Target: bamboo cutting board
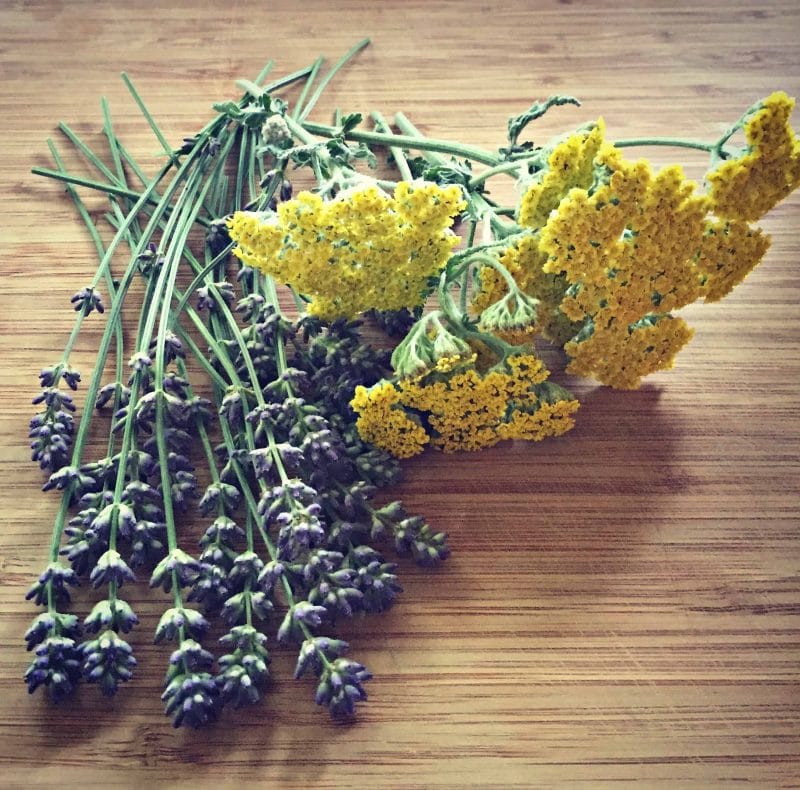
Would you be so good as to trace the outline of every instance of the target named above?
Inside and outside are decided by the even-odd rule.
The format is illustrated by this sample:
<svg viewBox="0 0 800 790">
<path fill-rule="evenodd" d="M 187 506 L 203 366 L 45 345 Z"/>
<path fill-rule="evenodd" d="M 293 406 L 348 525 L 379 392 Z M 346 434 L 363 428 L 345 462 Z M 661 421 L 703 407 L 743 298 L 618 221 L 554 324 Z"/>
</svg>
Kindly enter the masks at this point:
<svg viewBox="0 0 800 790">
<path fill-rule="evenodd" d="M 23 634 L 34 611 L 23 595 L 44 563 L 56 504 L 28 457 L 25 437 L 39 367 L 56 361 L 73 321 L 68 299 L 95 271 L 92 246 L 60 187 L 29 175 L 31 165 L 48 166 L 46 137 L 57 137 L 62 118 L 90 140 L 100 141 L 99 97 L 108 97 L 118 131 L 136 155 L 155 165 L 158 148 L 116 74 L 128 71 L 173 142 L 207 121 L 211 102 L 236 96 L 235 78 L 252 78 L 270 57 L 287 73 L 324 54 L 333 60 L 364 35 L 374 42 L 331 86 L 315 116 L 327 121 L 333 109 L 403 111 L 428 134 L 492 148 L 502 144 L 506 119 L 553 92 L 577 95 L 584 106 L 554 110 L 533 131 L 538 141 L 602 115 L 611 138 L 668 135 L 713 140 L 753 101 L 777 89 L 800 95 L 800 9 L 795 2 L 504 2 L 360 2 L 186 3 L 6 1 L 0 9 L 0 208 L 2 388 L 0 479 L 4 508 L 0 544 L 0 787 L 228 786 L 370 788 L 611 786 L 637 780 L 644 787 L 800 786 L 800 542 L 798 538 L 800 362 L 800 198 L 794 195 L 761 223 L 774 241 L 765 262 L 727 300 L 682 311 L 697 333 L 673 371 L 651 377 L 640 391 L 626 393 L 574 382 L 583 404 L 575 431 L 556 441 L 501 446 L 473 455 L 425 455 L 406 463 L 404 482 L 388 493 L 450 534 L 453 556 L 434 573 L 400 562 L 404 592 L 391 612 L 346 624 L 344 635 L 375 676 L 355 724 L 334 724 L 313 703 L 311 685 L 291 680 L 292 651 L 274 648 L 273 682 L 264 702 L 200 732 L 172 730 L 158 699 L 170 649 L 150 644 L 162 596 L 135 586 L 129 598 L 143 621 L 131 638 L 140 663 L 135 678 L 109 703 L 90 687 L 59 708 L 25 692 Z M 657 164 L 682 162 L 699 177 L 706 162 L 689 151 L 645 149 Z M 100 331 L 97 321 L 79 341 L 77 362 L 88 370 Z M 84 612 L 93 595 L 83 588 L 75 605 Z M 497 191 L 513 198 L 510 182 Z"/>
</svg>

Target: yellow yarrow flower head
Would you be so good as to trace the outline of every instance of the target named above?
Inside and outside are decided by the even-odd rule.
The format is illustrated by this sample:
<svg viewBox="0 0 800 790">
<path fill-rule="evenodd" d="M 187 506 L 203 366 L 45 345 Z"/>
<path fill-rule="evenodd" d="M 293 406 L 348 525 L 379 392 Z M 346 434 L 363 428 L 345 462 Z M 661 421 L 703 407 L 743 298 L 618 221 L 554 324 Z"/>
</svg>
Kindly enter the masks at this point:
<svg viewBox="0 0 800 790">
<path fill-rule="evenodd" d="M 783 92 L 775 92 L 760 102 L 743 117 L 741 123 L 748 145 L 741 156 L 724 162 L 706 176 L 714 213 L 719 217 L 735 220 L 757 220 L 800 185 L 800 143 L 788 120 L 796 102 Z"/>
<path fill-rule="evenodd" d="M 770 239 L 758 228 L 754 228 L 744 221 L 738 220 L 717 220 L 708 222 L 696 265 L 704 275 L 703 294 L 706 302 L 719 301 L 746 277 L 765 255 L 770 245 Z"/>
<path fill-rule="evenodd" d="M 358 415 L 357 427 L 363 438 L 390 452 L 421 452 L 426 443 L 445 452 L 477 450 L 511 438 L 537 440 L 562 433 L 574 425 L 571 416 L 579 405 L 564 390 L 544 381 L 549 374 L 540 359 L 532 354 L 516 354 L 482 373 L 475 366 L 475 356 L 469 359 L 460 358 L 416 378 L 381 383 L 370 390 L 359 389 L 351 404 Z M 426 433 L 427 441 L 409 440 L 409 426 L 390 414 L 393 409 L 400 410 Z"/>
<path fill-rule="evenodd" d="M 531 180 L 522 181 L 525 190 L 518 209 L 518 220 L 520 225 L 533 228 L 538 228 L 544 225 L 550 214 L 571 189 L 576 187 L 587 189 L 591 186 L 594 179 L 594 160 L 604 140 L 604 122 L 600 118 L 597 123 L 586 129 L 573 133 L 553 146 L 545 168 L 534 174 Z"/>
<path fill-rule="evenodd" d="M 277 212 L 265 215 L 237 211 L 228 222 L 229 235 L 238 244 L 233 253 L 245 263 L 260 269 L 280 282 L 290 284 L 297 292 L 311 297 L 308 313 L 330 320 L 341 317 L 351 318 L 369 309 L 395 310 L 421 305 L 429 289 L 429 280 L 442 269 L 459 238 L 450 231 L 454 219 L 465 206 L 461 189 L 456 186 L 442 187 L 425 181 L 399 182 L 391 196 L 382 191 L 372 180 L 364 184 L 345 190 L 329 201 L 307 191 L 278 206 Z"/>
<path fill-rule="evenodd" d="M 675 355 L 688 343 L 694 332 L 681 318 L 666 315 L 651 315 L 630 326 L 608 323 L 598 328 L 586 338 L 578 337 L 565 345 L 565 351 L 571 357 L 567 372 L 577 375 L 594 378 L 616 389 L 637 389 L 641 384 L 641 378 L 657 371 L 673 368 Z"/>
<path fill-rule="evenodd" d="M 359 433 L 364 440 L 400 458 L 412 457 L 422 451 L 429 442 L 429 436 L 416 417 L 410 416 L 404 409 L 399 407 L 400 394 L 393 384 L 384 380 L 369 388 L 357 386 L 350 405 L 359 415 L 356 423 Z"/>
<path fill-rule="evenodd" d="M 573 189 L 541 232 L 540 247 L 549 257 L 543 268 L 546 273 L 563 274 L 570 283 L 560 307 L 569 320 L 585 322 L 592 332 L 579 335 L 564 346 L 572 359 L 569 371 L 592 376 L 613 387 L 630 388 L 638 386 L 643 375 L 672 365 L 675 353 L 692 335 L 682 321 L 639 328 L 637 322 L 664 315 L 696 300 L 703 292 L 704 273 L 696 263 L 706 229 L 707 198 L 694 194 L 695 184 L 684 179 L 681 167 L 667 167 L 654 175 L 646 161 L 626 162 L 618 149 L 606 144 L 595 161 L 608 172 L 607 182 L 593 191 Z M 664 347 L 661 335 L 666 332 L 668 342 Z"/>
<path fill-rule="evenodd" d="M 610 174 L 608 182 L 590 194 L 584 189 L 574 189 L 542 230 L 540 247 L 549 257 L 543 268 L 548 273 L 564 273 L 574 289 L 561 308 L 575 321 L 594 314 L 605 305 L 611 306 L 619 323 L 629 324 L 658 308 L 660 312 L 667 312 L 689 304 L 701 294 L 701 276 L 693 261 L 703 237 L 707 204 L 705 197 L 694 194 L 695 184 L 684 179 L 680 166 L 667 167 L 654 176 L 646 160 L 633 163 L 623 159 L 618 149 L 607 144 L 598 158 L 598 164 L 605 166 Z"/>
</svg>

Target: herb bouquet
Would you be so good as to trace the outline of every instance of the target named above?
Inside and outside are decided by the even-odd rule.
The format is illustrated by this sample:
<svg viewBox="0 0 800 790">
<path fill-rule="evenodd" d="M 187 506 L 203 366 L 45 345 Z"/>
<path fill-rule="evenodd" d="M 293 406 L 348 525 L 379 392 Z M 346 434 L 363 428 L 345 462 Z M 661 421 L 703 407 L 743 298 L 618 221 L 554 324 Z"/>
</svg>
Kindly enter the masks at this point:
<svg viewBox="0 0 800 790">
<path fill-rule="evenodd" d="M 214 120 L 176 146 L 167 141 L 127 76 L 122 77 L 164 152 L 163 167 L 147 175 L 115 133 L 107 105 L 102 103 L 106 151 L 95 152 L 65 123 L 59 128 L 89 166 L 89 175 L 68 172 L 54 143 L 50 143 L 55 168 L 33 170 L 63 183 L 93 240 L 100 260 L 87 286 L 74 294 L 75 325 L 59 358 L 44 367 L 30 430 L 32 456 L 60 497 L 46 565 L 27 596 L 42 608 L 25 635 L 34 657 L 24 677 L 31 692 L 42 686 L 59 702 L 83 679 L 111 695 L 134 674 L 136 661 L 125 636 L 139 622 L 123 591 L 141 575 L 168 596 L 154 641 L 173 643 L 162 697 L 175 725 L 199 726 L 215 719 L 223 707 L 256 703 L 269 678 L 268 632 L 299 647 L 295 676 L 314 675 L 317 701 L 335 715 L 352 713 L 370 675 L 335 634 L 338 619 L 388 609 L 401 589 L 383 544 L 432 566 L 448 556 L 447 538 L 395 501 L 378 505 L 375 492 L 397 480 L 399 461 L 431 446 L 446 451 L 475 450 L 509 439 L 539 440 L 569 431 L 579 402 L 550 377 L 534 345 L 540 338 L 564 350 L 568 371 L 620 389 L 637 388 L 643 376 L 669 367 L 693 332 L 674 312 L 696 300 L 721 300 L 763 258 L 770 242 L 753 223 L 800 184 L 800 145 L 788 123 L 793 101 L 778 92 L 755 104 L 716 142 L 663 139 L 609 141 L 600 119 L 538 146 L 524 137 L 529 124 L 557 105 L 579 104 L 572 96 L 553 96 L 509 121 L 503 145 L 494 152 L 424 136 L 401 112 L 391 125 L 378 113 L 337 115 L 329 126 L 308 119 L 331 78 L 367 42 L 361 42 L 323 75 L 323 61 L 269 82 L 270 63 L 253 82 L 241 81 L 242 99 L 216 104 Z M 623 149 L 644 144 L 698 148 L 711 156 L 705 191 L 686 179 L 677 165 L 654 172 L 646 161 L 626 159 Z M 80 412 L 71 394 L 83 381 L 70 356 L 85 321 L 106 321 Z M 85 578 L 99 596 L 89 613 L 70 612 L 70 589 Z M 493 178 L 515 178 L 521 195 L 516 205 L 499 205 L 487 188 Z M 221 617 L 227 630 L 217 658 L 202 644 L 212 617 Z M 90 214 L 76 187 L 107 194 L 108 210 L 101 218 Z M 198 516 L 208 525 L 197 548 L 178 523 Z M 135 298 L 138 323 L 132 340 L 122 332 L 122 310 Z M 365 321 L 396 339 L 391 354 L 367 338 Z M 86 454 L 100 424 L 106 433 L 100 458 Z M 383 177 L 371 169 L 387 152 L 394 169 Z M 315 188 L 296 192 L 292 183 L 308 172 Z M 282 310 L 278 287 L 292 296 L 296 309 Z M 737 149 L 730 141 L 741 130 L 747 145 Z"/>
</svg>

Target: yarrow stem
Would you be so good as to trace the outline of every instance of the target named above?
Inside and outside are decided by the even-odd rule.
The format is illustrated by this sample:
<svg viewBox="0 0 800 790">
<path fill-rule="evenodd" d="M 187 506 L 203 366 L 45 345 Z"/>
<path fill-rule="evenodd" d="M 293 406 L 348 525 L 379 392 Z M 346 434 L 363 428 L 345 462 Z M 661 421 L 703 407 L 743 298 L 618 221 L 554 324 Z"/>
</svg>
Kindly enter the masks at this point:
<svg viewBox="0 0 800 790">
<path fill-rule="evenodd" d="M 422 151 L 428 151 L 451 154 L 489 165 L 495 165 L 497 161 L 497 156 L 480 148 L 450 141 L 424 137 L 415 137 L 407 135 L 393 135 L 377 132 L 351 130 L 344 133 L 344 139 L 364 143 L 388 147 L 392 146 Z M 323 137 L 335 138 L 340 135 L 340 129 L 333 126 L 305 121 L 302 126 L 307 132 Z"/>
</svg>

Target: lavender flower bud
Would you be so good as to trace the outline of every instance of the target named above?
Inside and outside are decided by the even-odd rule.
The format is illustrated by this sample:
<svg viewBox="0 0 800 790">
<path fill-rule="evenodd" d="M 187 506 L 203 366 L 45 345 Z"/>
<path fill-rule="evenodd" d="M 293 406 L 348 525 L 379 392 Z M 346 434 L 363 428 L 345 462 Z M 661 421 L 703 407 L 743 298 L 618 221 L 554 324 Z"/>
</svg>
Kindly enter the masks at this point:
<svg viewBox="0 0 800 790">
<path fill-rule="evenodd" d="M 410 552 L 417 564 L 424 566 L 433 566 L 446 559 L 449 554 L 449 548 L 446 542 L 446 533 L 434 533 L 421 517 L 413 516 L 402 520 L 393 526 L 396 548 L 399 553 Z"/>
<path fill-rule="evenodd" d="M 117 471 L 117 465 L 113 458 L 107 456 L 96 461 L 83 464 L 80 468 L 81 472 L 92 478 L 95 482 L 96 488 L 101 488 L 107 483 L 112 484 L 116 477 Z"/>
<path fill-rule="evenodd" d="M 295 510 L 281 527 L 277 539 L 278 554 L 280 559 L 292 560 L 304 551 L 320 543 L 325 538 L 325 532 L 316 514 L 319 510 L 319 506 L 311 505 L 306 508 Z"/>
<path fill-rule="evenodd" d="M 141 372 L 152 367 L 152 358 L 143 352 L 135 352 L 130 358 L 128 363 L 130 368 L 136 372 Z"/>
<path fill-rule="evenodd" d="M 133 509 L 128 505 L 124 503 L 120 503 L 117 507 L 117 528 L 120 535 L 127 539 L 131 536 L 136 525 L 137 519 Z"/>
<path fill-rule="evenodd" d="M 69 365 L 66 365 L 62 371 L 61 376 L 72 391 L 77 390 L 81 377 L 79 371 L 73 368 Z"/>
<path fill-rule="evenodd" d="M 218 516 L 208 528 L 200 541 L 200 545 L 204 547 L 214 542 L 219 541 L 227 545 L 232 545 L 236 539 L 244 537 L 244 532 L 232 519 L 227 516 Z"/>
<path fill-rule="evenodd" d="M 80 626 L 76 615 L 48 611 L 40 614 L 33 620 L 25 635 L 28 652 L 48 638 L 58 636 L 74 639 L 80 634 Z"/>
<path fill-rule="evenodd" d="M 125 562 L 117 551 L 109 549 L 99 558 L 95 567 L 90 574 L 90 580 L 95 589 L 102 584 L 109 584 L 114 583 L 119 587 L 123 586 L 125 581 L 135 581 L 135 576 L 133 572 Z"/>
<path fill-rule="evenodd" d="M 196 729 L 217 719 L 219 704 L 219 692 L 215 679 L 206 672 L 194 672 L 177 675 L 168 683 L 161 699 L 166 702 L 165 713 L 172 717 L 174 726 L 179 727 L 184 723 Z"/>
<path fill-rule="evenodd" d="M 31 587 L 26 595 L 26 600 L 33 599 L 36 605 L 46 605 L 48 601 L 48 590 L 52 590 L 53 598 L 58 602 L 70 602 L 70 596 L 67 586 L 79 586 L 78 578 L 73 570 L 64 566 L 57 562 L 53 562 L 48 565 L 40 575 L 38 579 Z"/>
<path fill-rule="evenodd" d="M 211 402 L 207 399 L 194 395 L 190 398 L 187 398 L 184 403 L 186 416 L 189 423 L 201 423 L 206 426 L 211 422 L 212 418 Z"/>
<path fill-rule="evenodd" d="M 349 569 L 345 571 L 340 571 L 338 576 L 334 573 L 326 579 L 321 581 L 309 591 L 308 598 L 309 602 L 323 607 L 332 620 L 338 613 L 347 617 L 352 617 L 355 605 L 360 602 L 363 597 L 363 593 L 351 585 L 355 573 Z"/>
<path fill-rule="evenodd" d="M 319 705 L 326 705 L 333 717 L 353 714 L 356 702 L 367 700 L 367 694 L 363 687 L 363 682 L 370 679 L 371 675 L 363 665 L 345 658 L 338 658 L 329 666 L 325 666 L 322 671 L 316 693 L 315 700 Z"/>
<path fill-rule="evenodd" d="M 74 421 L 70 413 L 60 410 L 46 412 L 38 414 L 31 419 L 29 437 L 35 440 L 29 445 L 32 451 L 31 460 L 38 463 L 41 469 L 56 472 L 69 462 L 69 451 L 72 445 L 72 436 L 74 432 Z"/>
<path fill-rule="evenodd" d="M 185 351 L 182 343 L 174 332 L 166 331 L 164 338 L 164 355 L 165 365 L 179 358 L 185 358 Z M 158 342 L 158 337 L 151 341 L 149 348 L 149 352 L 150 356 L 154 355 L 156 351 Z"/>
<path fill-rule="evenodd" d="M 203 515 L 208 515 L 220 505 L 227 512 L 233 512 L 238 506 L 241 495 L 238 489 L 233 485 L 218 481 L 210 484 L 207 488 L 203 496 L 198 504 L 198 508 Z"/>
<path fill-rule="evenodd" d="M 361 601 L 363 609 L 368 612 L 382 612 L 391 607 L 397 594 L 403 591 L 394 572 L 398 566 L 392 563 L 385 563 L 380 554 L 367 546 L 360 546 L 350 550 L 350 560 L 357 570 L 357 575 L 353 583 L 363 594 Z"/>
<path fill-rule="evenodd" d="M 31 401 L 34 405 L 38 405 L 42 403 L 49 409 L 53 411 L 58 410 L 65 410 L 69 412 L 75 412 L 75 407 L 72 396 L 54 387 L 46 387 L 36 396 Z"/>
<path fill-rule="evenodd" d="M 248 294 L 237 302 L 236 311 L 240 313 L 244 321 L 249 322 L 258 316 L 265 302 L 265 298 L 259 294 Z"/>
<path fill-rule="evenodd" d="M 304 451 L 300 448 L 294 446 L 287 442 L 277 443 L 276 447 L 285 467 L 291 471 L 299 468 L 300 464 L 304 462 Z"/>
<path fill-rule="evenodd" d="M 323 658 L 330 661 L 344 654 L 349 648 L 349 644 L 342 640 L 333 639 L 323 636 L 319 636 L 304 640 L 300 649 L 294 675 L 295 679 L 299 679 L 304 674 L 310 670 L 318 677 L 321 673 L 324 665 Z"/>
<path fill-rule="evenodd" d="M 193 671 L 206 670 L 210 669 L 213 663 L 213 655 L 208 651 L 203 648 L 201 644 L 192 639 L 184 639 L 170 657 L 170 663 L 173 668 L 183 664 Z"/>
<path fill-rule="evenodd" d="M 301 633 L 300 625 L 303 624 L 309 627 L 318 627 L 327 613 L 324 607 L 315 606 L 307 601 L 301 601 L 291 606 L 287 612 L 277 634 L 278 641 L 287 641 L 289 638 Z"/>
<path fill-rule="evenodd" d="M 119 391 L 119 399 L 118 403 L 119 407 L 124 407 L 129 403 L 131 390 L 120 382 L 114 382 L 103 386 L 98 392 L 95 402 L 95 408 L 101 409 L 115 398 Z"/>
<path fill-rule="evenodd" d="M 171 592 L 174 581 L 181 587 L 188 586 L 200 569 L 199 562 L 181 549 L 176 548 L 160 561 L 151 575 L 150 587 L 162 586 L 165 592 Z"/>
<path fill-rule="evenodd" d="M 107 630 L 97 638 L 83 645 L 83 675 L 88 682 L 100 684 L 103 693 L 108 696 L 112 696 L 117 692 L 119 684 L 130 679 L 137 663 L 132 653 L 132 648 L 112 630 Z"/>
<path fill-rule="evenodd" d="M 223 398 L 219 408 L 219 414 L 228 424 L 233 431 L 240 427 L 243 416 L 243 404 L 241 392 L 235 387 L 230 387 Z"/>
<path fill-rule="evenodd" d="M 123 496 L 135 505 L 154 504 L 161 505 L 162 499 L 160 492 L 155 488 L 147 483 L 139 480 L 131 480 L 126 485 L 124 489 Z"/>
<path fill-rule="evenodd" d="M 222 281 L 197 288 L 196 292 L 198 296 L 198 300 L 197 304 L 198 310 L 208 310 L 211 312 L 218 312 L 220 308 L 219 300 L 228 305 L 232 304 L 234 297 L 234 293 L 232 284 L 226 281 Z M 209 233 L 209 245 L 214 246 L 210 239 L 214 226 L 212 225 L 212 229 Z M 222 245 L 222 249 L 230 242 L 229 237 Z"/>
<path fill-rule="evenodd" d="M 285 566 L 279 561 L 272 560 L 265 565 L 256 582 L 256 586 L 267 595 L 271 595 L 279 579 L 285 573 Z"/>
<path fill-rule="evenodd" d="M 54 636 L 46 639 L 35 648 L 35 657 L 25 672 L 24 678 L 28 686 L 29 693 L 33 693 L 39 686 L 46 686 L 53 701 L 57 703 L 74 690 L 81 674 L 80 652 L 73 638 Z"/>
<path fill-rule="evenodd" d="M 220 640 L 224 644 L 231 644 L 235 646 L 234 651 L 219 658 L 219 663 L 221 671 L 217 678 L 223 700 L 236 708 L 259 701 L 261 692 L 269 677 L 268 666 L 270 659 L 265 646 L 266 638 L 249 625 L 233 627 L 230 633 Z"/>
<path fill-rule="evenodd" d="M 273 466 L 274 461 L 271 448 L 266 446 L 265 448 L 259 448 L 249 451 L 249 456 L 253 466 L 253 470 L 257 478 L 261 480 L 268 480 L 269 473 Z"/>
<path fill-rule="evenodd" d="M 339 568 L 345 556 L 340 552 L 321 549 L 317 549 L 309 553 L 302 568 L 303 579 L 309 583 Z"/>
<path fill-rule="evenodd" d="M 84 621 L 84 627 L 91 633 L 97 633 L 102 630 L 110 629 L 119 632 L 128 633 L 139 621 L 129 604 L 120 598 L 113 600 L 103 600 L 98 602 Z"/>
<path fill-rule="evenodd" d="M 192 638 L 199 638 L 208 630 L 209 624 L 199 611 L 179 607 L 174 607 L 165 611 L 160 619 L 155 632 L 154 641 L 157 644 L 165 640 L 172 640 L 182 632 Z"/>
<path fill-rule="evenodd" d="M 164 546 L 165 524 L 144 520 L 139 520 L 136 525 L 131 540 L 131 554 L 129 558 L 130 564 L 135 567 L 140 567 L 163 558 L 164 552 Z"/>
<path fill-rule="evenodd" d="M 226 569 L 218 564 L 202 561 L 199 573 L 195 578 L 188 596 L 189 601 L 201 603 L 207 613 L 216 610 L 229 595 L 230 591 L 227 581 L 227 574 Z"/>
<path fill-rule="evenodd" d="M 188 380 L 174 371 L 171 371 L 164 374 L 162 381 L 163 389 L 179 398 L 184 401 L 188 396 L 188 392 L 189 384 Z"/>
<path fill-rule="evenodd" d="M 74 466 L 65 466 L 50 475 L 49 479 L 42 487 L 43 492 L 54 489 L 63 490 L 71 487 L 76 493 L 79 496 L 86 491 L 91 490 L 96 484 L 94 479 L 80 471 L 80 469 Z"/>
<path fill-rule="evenodd" d="M 232 587 L 242 589 L 248 584 L 255 585 L 264 567 L 264 563 L 254 551 L 245 551 L 237 556 L 233 561 L 233 565 L 230 571 L 229 578 Z"/>
<path fill-rule="evenodd" d="M 271 601 L 260 591 L 252 592 L 247 589 L 228 598 L 222 607 L 221 616 L 231 625 L 242 624 L 246 621 L 247 607 L 261 619 L 265 619 L 273 609 Z"/>
<path fill-rule="evenodd" d="M 89 287 L 85 287 L 74 294 L 70 300 L 73 305 L 76 312 L 82 310 L 84 315 L 88 315 L 94 310 L 102 314 L 105 310 L 99 293 L 95 292 L 93 288 Z"/>
<path fill-rule="evenodd" d="M 188 508 L 188 499 L 196 497 L 197 493 L 197 480 L 195 475 L 191 472 L 182 470 L 174 473 L 171 488 L 171 494 L 174 506 L 184 511 Z"/>
<path fill-rule="evenodd" d="M 42 368 L 39 374 L 40 384 L 43 387 L 52 387 L 56 384 L 57 380 L 58 365 L 54 365 L 48 367 Z"/>
</svg>

